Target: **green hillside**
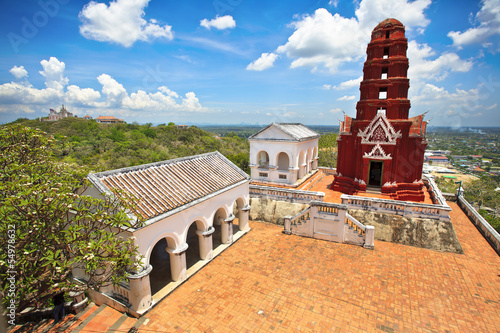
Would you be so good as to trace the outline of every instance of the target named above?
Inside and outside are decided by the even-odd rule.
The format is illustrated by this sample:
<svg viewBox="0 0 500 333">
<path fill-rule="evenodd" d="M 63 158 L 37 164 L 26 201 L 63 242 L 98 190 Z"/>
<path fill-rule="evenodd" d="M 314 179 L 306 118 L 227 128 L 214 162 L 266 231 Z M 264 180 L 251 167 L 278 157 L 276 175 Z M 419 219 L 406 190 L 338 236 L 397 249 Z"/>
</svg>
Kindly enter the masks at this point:
<svg viewBox="0 0 500 333">
<path fill-rule="evenodd" d="M 249 172 L 248 164 L 249 144 L 247 140 L 236 136 L 217 138 L 212 134 L 195 127 L 180 129 L 172 123 L 158 126 L 133 124 L 100 124 L 92 120 L 84 120 L 80 118 L 66 118 L 55 122 L 48 122 L 35 120 L 19 119 L 15 122 L 29 127 L 38 128 L 54 137 L 57 141 L 54 151 L 55 157 L 64 162 L 88 166 L 95 172 L 114 169 L 199 154 L 217 150 L 228 158 L 245 171 Z"/>
</svg>

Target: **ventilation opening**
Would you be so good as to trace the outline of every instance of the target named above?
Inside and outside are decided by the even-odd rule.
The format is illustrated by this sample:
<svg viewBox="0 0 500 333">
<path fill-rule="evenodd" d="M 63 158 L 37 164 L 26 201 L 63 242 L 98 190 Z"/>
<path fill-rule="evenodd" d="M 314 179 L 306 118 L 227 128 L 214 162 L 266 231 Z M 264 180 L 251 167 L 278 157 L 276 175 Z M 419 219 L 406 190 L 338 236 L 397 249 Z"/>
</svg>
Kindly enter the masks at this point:
<svg viewBox="0 0 500 333">
<path fill-rule="evenodd" d="M 389 47 L 385 47 L 387 48 L 384 48 L 383 55 L 383 59 L 388 59 L 389 55 Z"/>
<path fill-rule="evenodd" d="M 382 68 L 381 77 L 381 79 L 387 79 L 388 77 L 388 69 L 389 68 L 386 67 Z"/>
<path fill-rule="evenodd" d="M 387 99 L 387 87 L 383 87 L 379 89 L 379 99 Z"/>
</svg>

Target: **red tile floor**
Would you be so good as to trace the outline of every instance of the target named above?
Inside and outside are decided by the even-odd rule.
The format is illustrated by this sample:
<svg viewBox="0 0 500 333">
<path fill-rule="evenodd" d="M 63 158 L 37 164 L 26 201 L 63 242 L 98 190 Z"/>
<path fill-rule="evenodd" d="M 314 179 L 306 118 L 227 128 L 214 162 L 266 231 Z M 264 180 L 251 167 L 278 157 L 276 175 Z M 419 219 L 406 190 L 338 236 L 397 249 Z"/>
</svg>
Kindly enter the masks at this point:
<svg viewBox="0 0 500 333">
<path fill-rule="evenodd" d="M 83 317 L 74 322 L 66 331 L 76 329 L 83 332 L 127 332 L 134 325 L 142 332 L 363 332 L 500 332 L 500 258 L 455 203 L 449 203 L 452 208 L 451 219 L 465 254 L 454 254 L 377 241 L 373 251 L 354 246 L 282 234 L 282 227 L 265 223 L 251 222 L 252 230 L 187 281 L 147 313 L 140 321 L 128 318 L 116 329 L 109 329 L 122 315 L 109 308 L 103 310 L 83 327 L 79 325 Z M 51 327 L 50 321 L 36 331 L 62 331 Z M 68 316 L 66 326 L 74 317 Z"/>
</svg>

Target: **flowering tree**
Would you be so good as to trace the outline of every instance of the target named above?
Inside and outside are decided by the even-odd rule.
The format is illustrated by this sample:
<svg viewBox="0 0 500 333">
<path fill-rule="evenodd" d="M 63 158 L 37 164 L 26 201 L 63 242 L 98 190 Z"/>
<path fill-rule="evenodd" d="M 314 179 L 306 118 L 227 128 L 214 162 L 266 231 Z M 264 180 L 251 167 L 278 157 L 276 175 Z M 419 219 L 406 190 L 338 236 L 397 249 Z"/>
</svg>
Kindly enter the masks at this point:
<svg viewBox="0 0 500 333">
<path fill-rule="evenodd" d="M 127 237 L 128 229 L 136 227 L 142 222 L 131 219 L 127 213 L 134 210 L 133 200 L 122 193 L 103 196 L 99 199 L 79 194 L 88 184 L 86 178 L 87 168 L 56 162 L 51 155 L 53 140 L 38 130 L 16 125 L 0 127 L 0 279 L 3 304 L 11 314 L 14 306 L 16 315 L 25 309 L 35 309 L 45 306 L 54 295 L 62 291 L 75 291 L 98 287 L 105 283 L 117 283 L 126 278 L 126 271 L 133 271 L 139 258 L 133 239 Z M 77 266 L 86 272 L 86 281 L 82 284 L 72 279 L 72 269 Z"/>
</svg>

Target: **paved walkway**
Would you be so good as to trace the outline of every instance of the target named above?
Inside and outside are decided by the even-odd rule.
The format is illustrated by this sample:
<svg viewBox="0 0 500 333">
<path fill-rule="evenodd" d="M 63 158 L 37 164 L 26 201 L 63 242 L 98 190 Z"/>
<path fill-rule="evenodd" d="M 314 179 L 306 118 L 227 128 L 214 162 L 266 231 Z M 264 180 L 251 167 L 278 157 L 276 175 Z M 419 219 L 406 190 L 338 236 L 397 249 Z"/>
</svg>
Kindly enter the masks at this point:
<svg viewBox="0 0 500 333">
<path fill-rule="evenodd" d="M 141 332 L 351 332 L 500 332 L 500 258 L 455 203 L 449 203 L 452 209 L 451 220 L 464 251 L 464 255 L 447 253 L 378 241 L 373 251 L 354 246 L 282 234 L 282 227 L 265 223 L 251 222 L 252 230 L 235 243 L 153 308 L 139 320 L 130 318 L 108 307 L 91 305 L 81 316 L 68 315 L 63 323 L 53 328 L 51 319 L 28 329 L 34 332 L 133 332 L 135 327 Z M 311 190 L 321 191 L 331 180 L 324 176 Z M 325 201 L 334 201 L 335 192 L 326 191 Z"/>
<path fill-rule="evenodd" d="M 127 332 L 132 326 L 139 327 L 139 332 L 281 332 L 287 331 L 360 332 L 368 331 L 389 332 L 500 332 L 500 259 L 456 204 L 450 203 L 453 210 L 451 215 L 454 226 L 465 253 L 464 255 L 446 253 L 378 241 L 373 252 L 359 247 L 282 234 L 279 226 L 263 223 L 251 222 L 252 230 L 181 286 L 138 321 L 129 317 L 117 327 L 116 322 L 125 317 L 107 306 L 103 309 L 94 306 L 90 311 L 102 311 L 83 325 L 78 326 L 86 317 L 79 318 L 67 331 L 78 328 L 80 332 Z M 50 328 L 49 321 L 44 328 Z"/>
</svg>

